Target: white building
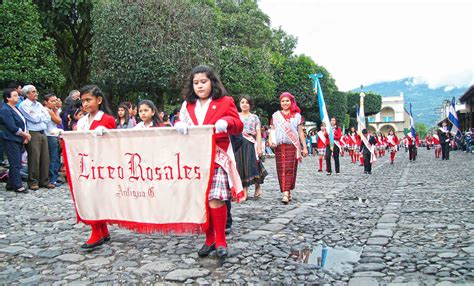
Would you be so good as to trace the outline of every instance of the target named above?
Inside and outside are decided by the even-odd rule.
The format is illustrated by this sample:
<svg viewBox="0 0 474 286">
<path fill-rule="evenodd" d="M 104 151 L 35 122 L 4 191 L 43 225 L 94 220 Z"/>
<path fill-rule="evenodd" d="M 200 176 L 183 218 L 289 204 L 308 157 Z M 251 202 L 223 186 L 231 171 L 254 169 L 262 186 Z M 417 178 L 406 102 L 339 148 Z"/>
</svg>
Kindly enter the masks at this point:
<svg viewBox="0 0 474 286">
<path fill-rule="evenodd" d="M 393 129 L 399 138 L 403 137 L 405 128 L 410 129 L 410 124 L 409 113 L 405 110 L 404 105 L 405 105 L 403 93 L 401 92 L 399 96 L 389 97 L 382 97 L 381 111 L 375 115 L 369 116 L 368 121 L 369 124 L 368 129 L 369 132 L 381 132 L 388 135 L 389 130 Z"/>
</svg>

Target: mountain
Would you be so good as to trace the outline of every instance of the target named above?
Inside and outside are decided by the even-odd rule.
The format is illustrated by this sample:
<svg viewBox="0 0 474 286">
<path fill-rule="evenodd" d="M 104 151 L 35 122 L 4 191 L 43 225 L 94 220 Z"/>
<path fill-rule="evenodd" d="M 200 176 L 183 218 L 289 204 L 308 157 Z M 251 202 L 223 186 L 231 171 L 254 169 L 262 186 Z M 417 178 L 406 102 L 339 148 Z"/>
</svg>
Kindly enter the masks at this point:
<svg viewBox="0 0 474 286">
<path fill-rule="evenodd" d="M 372 91 L 384 96 L 396 96 L 403 92 L 405 100 L 405 107 L 408 112 L 409 110 L 409 104 L 412 103 L 412 109 L 415 122 L 421 122 L 431 126 L 435 124 L 440 118 L 440 112 L 439 110 L 442 105 L 444 100 L 451 100 L 453 96 L 457 99 L 464 94 L 468 87 L 464 87 L 460 88 L 451 86 L 442 86 L 434 89 L 429 87 L 426 82 L 418 78 L 411 77 L 394 81 L 378 82 L 364 87 L 364 91 Z M 360 89 L 354 89 L 351 91 L 360 91 Z"/>
</svg>

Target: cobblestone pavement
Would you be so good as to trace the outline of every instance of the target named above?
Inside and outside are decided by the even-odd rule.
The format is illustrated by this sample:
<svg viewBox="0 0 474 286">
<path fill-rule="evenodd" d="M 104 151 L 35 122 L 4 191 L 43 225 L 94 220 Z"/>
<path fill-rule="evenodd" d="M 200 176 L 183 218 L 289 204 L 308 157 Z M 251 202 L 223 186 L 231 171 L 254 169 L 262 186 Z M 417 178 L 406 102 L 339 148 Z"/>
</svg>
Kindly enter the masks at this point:
<svg viewBox="0 0 474 286">
<path fill-rule="evenodd" d="M 398 153 L 394 165 L 389 164 L 388 155 L 380 159 L 375 166 L 372 175 L 364 175 L 361 167 L 352 164 L 347 156 L 342 158 L 342 175 L 329 177 L 317 171 L 317 157 L 306 158 L 299 169 L 294 200 L 288 205 L 281 205 L 276 176 L 274 159 L 267 159 L 265 164 L 270 174 L 264 186 L 263 198 L 233 205 L 234 226 L 228 240 L 230 255 L 225 261 L 220 261 L 214 256 L 199 260 L 196 252 L 204 240 L 204 236 L 181 236 L 145 235 L 111 227 L 111 242 L 91 252 L 80 251 L 80 245 L 88 238 L 90 227 L 75 223 L 75 215 L 69 191 L 65 187 L 54 190 L 43 189 L 23 195 L 5 191 L 2 185 L 0 192 L 0 284 L 115 284 L 194 283 L 198 284 L 229 283 L 293 284 L 300 283 L 348 285 L 429 285 L 474 284 L 474 232 L 473 177 L 474 155 L 452 151 L 450 161 L 434 160 L 432 150 L 420 149 L 417 162 L 409 162 L 404 151 Z M 322 249 L 327 256 L 323 260 Z"/>
</svg>

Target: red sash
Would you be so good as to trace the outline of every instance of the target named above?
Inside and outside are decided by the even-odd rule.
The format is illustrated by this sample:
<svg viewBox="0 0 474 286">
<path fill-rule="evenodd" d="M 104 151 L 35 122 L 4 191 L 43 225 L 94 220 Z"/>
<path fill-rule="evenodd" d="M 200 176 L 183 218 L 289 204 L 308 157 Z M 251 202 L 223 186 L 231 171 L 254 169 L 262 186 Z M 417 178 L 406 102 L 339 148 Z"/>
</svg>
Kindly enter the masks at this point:
<svg viewBox="0 0 474 286">
<path fill-rule="evenodd" d="M 323 143 L 327 146 L 328 144 L 326 139 L 323 133 L 321 132 L 323 131 L 318 131 L 317 136 L 318 134 L 318 139 L 321 139 Z"/>
<path fill-rule="evenodd" d="M 368 141 L 366 137 L 363 135 L 360 136 L 365 146 L 368 148 L 371 153 L 371 158 L 370 163 L 372 163 L 376 162 L 377 158 L 376 160 L 375 150 L 375 146 L 371 145 Z"/>
</svg>

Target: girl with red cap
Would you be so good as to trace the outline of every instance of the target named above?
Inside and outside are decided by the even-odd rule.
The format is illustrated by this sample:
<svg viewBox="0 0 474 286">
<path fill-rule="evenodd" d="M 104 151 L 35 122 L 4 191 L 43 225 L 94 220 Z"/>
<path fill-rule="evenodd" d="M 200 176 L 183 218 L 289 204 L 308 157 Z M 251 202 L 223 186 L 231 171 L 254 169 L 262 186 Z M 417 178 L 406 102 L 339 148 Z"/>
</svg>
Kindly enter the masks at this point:
<svg viewBox="0 0 474 286">
<path fill-rule="evenodd" d="M 280 95 L 280 102 L 281 110 L 274 113 L 270 123 L 271 127 L 270 138 L 271 146 L 275 148 L 275 153 L 278 178 L 282 195 L 283 193 L 282 202 L 286 205 L 292 198 L 290 193 L 295 187 L 297 168 L 297 163 L 302 161 L 302 156 L 307 157 L 308 151 L 305 142 L 305 136 L 302 127 L 304 121 L 300 113 L 300 110 L 296 103 L 294 96 L 288 92 L 285 92 Z M 303 149 L 301 152 L 301 145 Z"/>
</svg>

